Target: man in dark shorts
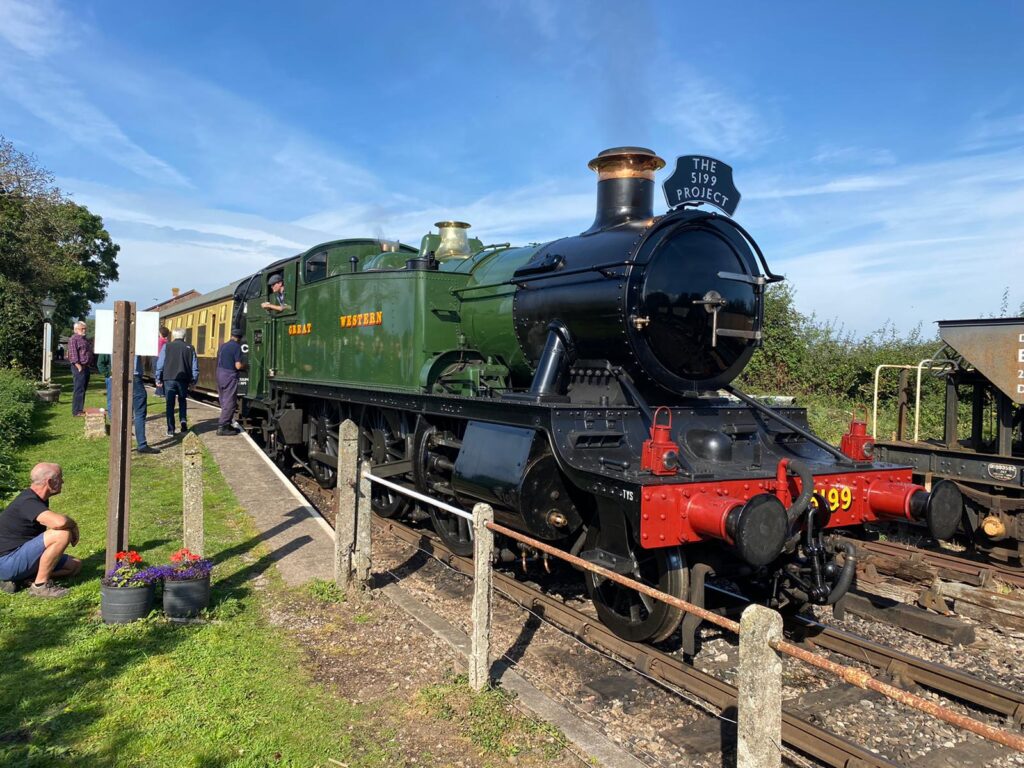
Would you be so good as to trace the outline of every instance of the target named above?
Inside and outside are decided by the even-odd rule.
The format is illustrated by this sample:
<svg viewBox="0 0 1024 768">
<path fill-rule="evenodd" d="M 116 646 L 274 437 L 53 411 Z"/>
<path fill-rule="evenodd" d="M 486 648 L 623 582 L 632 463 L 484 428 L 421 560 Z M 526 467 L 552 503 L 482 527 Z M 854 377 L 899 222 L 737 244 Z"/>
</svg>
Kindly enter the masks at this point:
<svg viewBox="0 0 1024 768">
<path fill-rule="evenodd" d="M 230 340 L 223 343 L 218 351 L 216 377 L 221 410 L 218 424 L 217 435 L 235 435 L 238 431 L 232 426 L 233 416 L 235 410 L 238 385 L 239 373 L 243 368 L 241 340 L 243 333 L 240 328 L 232 329 Z"/>
<path fill-rule="evenodd" d="M 69 590 L 56 585 L 51 579 L 76 575 L 81 570 L 81 561 L 64 553 L 68 546 L 76 546 L 79 540 L 79 530 L 76 522 L 69 517 L 49 510 L 47 500 L 61 492 L 63 481 L 60 465 L 41 462 L 33 468 L 30 476 L 31 486 L 12 501 L 0 515 L 0 590 L 13 593 L 23 581 L 31 581 L 28 591 L 31 595 L 50 598 L 63 597 Z"/>
</svg>

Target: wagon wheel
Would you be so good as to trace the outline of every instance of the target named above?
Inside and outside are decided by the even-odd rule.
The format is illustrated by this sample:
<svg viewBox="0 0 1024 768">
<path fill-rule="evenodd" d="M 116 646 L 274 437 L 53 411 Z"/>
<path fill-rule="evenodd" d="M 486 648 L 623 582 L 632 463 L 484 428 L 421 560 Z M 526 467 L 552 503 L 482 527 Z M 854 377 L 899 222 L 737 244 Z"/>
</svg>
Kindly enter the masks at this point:
<svg viewBox="0 0 1024 768">
<path fill-rule="evenodd" d="M 366 411 L 363 416 L 360 433 L 360 453 L 364 461 L 368 461 L 372 467 L 406 459 L 406 439 L 410 432 L 407 416 L 400 412 L 373 408 Z M 410 498 L 379 483 L 373 483 L 371 491 L 372 508 L 380 517 L 391 518 L 404 514 L 412 506 Z"/>
<path fill-rule="evenodd" d="M 587 590 L 602 622 L 620 637 L 635 642 L 659 642 L 668 638 L 678 627 L 683 617 L 682 611 L 586 570 L 585 579 Z M 635 547 L 636 566 L 626 576 L 686 601 L 689 591 L 689 575 L 682 550 L 677 547 L 642 549 Z M 588 550 L 600 547 L 601 533 L 598 527 L 590 527 L 587 533 L 584 549 Z"/>
<path fill-rule="evenodd" d="M 339 439 L 340 417 L 336 408 L 326 403 L 319 403 L 309 419 L 309 436 L 307 442 L 307 454 L 310 460 L 309 465 L 318 484 L 323 488 L 333 488 L 337 480 L 337 457 L 339 453 Z"/>
</svg>

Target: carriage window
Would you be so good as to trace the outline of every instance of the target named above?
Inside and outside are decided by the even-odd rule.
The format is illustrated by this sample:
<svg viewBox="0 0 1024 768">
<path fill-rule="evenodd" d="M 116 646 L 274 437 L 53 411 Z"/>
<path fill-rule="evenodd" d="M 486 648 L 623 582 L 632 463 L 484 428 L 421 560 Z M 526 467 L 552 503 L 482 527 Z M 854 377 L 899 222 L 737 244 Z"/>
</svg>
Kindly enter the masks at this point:
<svg viewBox="0 0 1024 768">
<path fill-rule="evenodd" d="M 193 331 L 191 327 L 185 329 L 185 340 L 187 344 L 192 345 L 192 341 Z"/>
<path fill-rule="evenodd" d="M 304 274 L 304 282 L 309 283 L 324 279 L 327 274 L 327 255 L 326 251 L 321 251 L 307 257 L 305 261 Z"/>
<path fill-rule="evenodd" d="M 198 326 L 198 332 L 196 348 L 197 354 L 205 354 L 206 350 L 207 327 L 205 324 Z"/>
</svg>

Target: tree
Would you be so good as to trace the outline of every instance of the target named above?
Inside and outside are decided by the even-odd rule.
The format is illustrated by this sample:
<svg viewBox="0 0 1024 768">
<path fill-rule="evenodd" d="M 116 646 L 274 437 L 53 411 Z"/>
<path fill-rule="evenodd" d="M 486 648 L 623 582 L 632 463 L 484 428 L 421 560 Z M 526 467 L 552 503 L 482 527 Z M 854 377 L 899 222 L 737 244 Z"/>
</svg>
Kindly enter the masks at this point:
<svg viewBox="0 0 1024 768">
<path fill-rule="evenodd" d="M 776 283 L 768 286 L 765 295 L 765 302 L 762 346 L 755 353 L 739 381 L 740 386 L 759 393 L 789 393 L 801 389 L 800 379 L 808 357 L 808 319 L 795 308 L 795 290 L 787 283 Z"/>
<path fill-rule="evenodd" d="M 116 257 L 119 249 L 103 226 L 102 218 L 70 200 L 55 186 L 52 175 L 37 165 L 35 158 L 19 153 L 10 142 L 0 136 L 0 365 L 19 364 L 34 370 L 40 366 L 41 317 L 38 304 L 48 294 L 58 302 L 53 324 L 59 329 L 87 313 L 90 305 L 105 299 L 107 286 L 118 277 Z"/>
</svg>

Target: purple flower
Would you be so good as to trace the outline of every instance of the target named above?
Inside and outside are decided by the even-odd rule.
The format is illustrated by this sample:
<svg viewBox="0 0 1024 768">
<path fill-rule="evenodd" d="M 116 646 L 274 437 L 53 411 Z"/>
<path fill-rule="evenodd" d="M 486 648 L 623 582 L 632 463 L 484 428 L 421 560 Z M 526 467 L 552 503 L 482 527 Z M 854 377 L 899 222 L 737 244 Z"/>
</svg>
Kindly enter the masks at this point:
<svg viewBox="0 0 1024 768">
<path fill-rule="evenodd" d="M 102 581 L 103 585 L 123 588 L 144 586 L 152 584 L 163 578 L 163 566 L 154 566 L 139 570 L 133 565 L 126 562 L 121 562 L 106 573 Z"/>
<path fill-rule="evenodd" d="M 200 579 L 209 577 L 212 571 L 213 563 L 207 559 L 201 559 L 193 561 L 183 562 L 175 566 L 163 566 L 166 570 L 164 576 L 165 580 L 176 581 L 182 581 Z"/>
</svg>

